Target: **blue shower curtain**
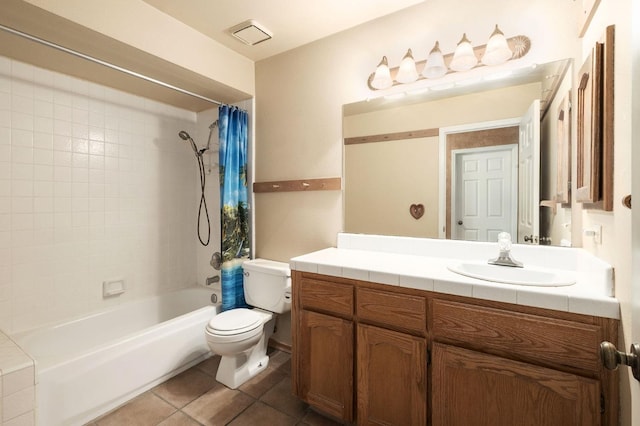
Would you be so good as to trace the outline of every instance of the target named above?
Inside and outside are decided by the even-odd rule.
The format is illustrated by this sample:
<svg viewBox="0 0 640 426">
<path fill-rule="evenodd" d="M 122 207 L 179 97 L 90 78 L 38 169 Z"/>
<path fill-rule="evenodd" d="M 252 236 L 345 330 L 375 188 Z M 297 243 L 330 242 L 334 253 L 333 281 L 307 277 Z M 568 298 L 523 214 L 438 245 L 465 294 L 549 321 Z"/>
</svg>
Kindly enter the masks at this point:
<svg viewBox="0 0 640 426">
<path fill-rule="evenodd" d="M 234 106 L 222 105 L 219 108 L 219 139 L 220 143 L 219 160 L 221 211 L 222 256 L 222 311 L 240 307 L 247 307 L 244 295 L 242 262 L 250 257 L 249 218 L 247 199 L 247 179 L 248 113 Z"/>
</svg>

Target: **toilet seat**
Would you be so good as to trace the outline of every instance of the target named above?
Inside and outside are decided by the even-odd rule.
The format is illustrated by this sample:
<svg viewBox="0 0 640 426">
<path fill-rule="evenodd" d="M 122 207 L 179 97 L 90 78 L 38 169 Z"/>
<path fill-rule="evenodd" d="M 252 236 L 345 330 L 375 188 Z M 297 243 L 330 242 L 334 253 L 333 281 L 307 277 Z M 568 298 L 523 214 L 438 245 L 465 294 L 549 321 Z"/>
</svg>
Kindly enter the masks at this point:
<svg viewBox="0 0 640 426">
<path fill-rule="evenodd" d="M 223 312 L 213 317 L 209 322 L 206 328 L 209 333 L 220 336 L 231 336 L 245 333 L 260 327 L 263 323 L 263 317 L 259 313 L 249 309 L 243 308 L 238 308 Z"/>
</svg>

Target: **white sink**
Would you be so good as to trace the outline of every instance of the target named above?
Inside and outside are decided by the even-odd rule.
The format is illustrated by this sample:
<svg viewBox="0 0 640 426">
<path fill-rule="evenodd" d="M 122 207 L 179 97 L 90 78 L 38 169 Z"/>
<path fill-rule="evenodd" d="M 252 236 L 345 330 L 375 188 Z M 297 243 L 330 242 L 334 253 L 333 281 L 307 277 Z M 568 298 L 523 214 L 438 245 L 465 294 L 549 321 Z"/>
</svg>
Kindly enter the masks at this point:
<svg viewBox="0 0 640 426">
<path fill-rule="evenodd" d="M 526 266 L 522 268 L 518 267 L 501 266 L 484 263 L 465 262 L 447 266 L 450 271 L 466 276 L 487 281 L 510 284 L 534 286 L 546 286 L 550 287 L 569 286 L 576 283 L 576 277 L 574 272 L 547 268 L 539 268 Z"/>
</svg>

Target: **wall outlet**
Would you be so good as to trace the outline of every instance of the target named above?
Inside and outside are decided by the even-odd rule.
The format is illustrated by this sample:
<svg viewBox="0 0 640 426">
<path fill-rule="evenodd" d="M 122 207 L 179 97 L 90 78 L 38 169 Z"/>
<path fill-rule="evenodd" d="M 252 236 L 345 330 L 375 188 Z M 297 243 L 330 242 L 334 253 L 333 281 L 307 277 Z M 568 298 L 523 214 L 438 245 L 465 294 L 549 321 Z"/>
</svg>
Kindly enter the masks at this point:
<svg viewBox="0 0 640 426">
<path fill-rule="evenodd" d="M 589 228 L 583 230 L 583 232 L 584 236 L 588 237 L 592 237 L 595 244 L 602 244 L 602 225 L 594 225 Z"/>
</svg>

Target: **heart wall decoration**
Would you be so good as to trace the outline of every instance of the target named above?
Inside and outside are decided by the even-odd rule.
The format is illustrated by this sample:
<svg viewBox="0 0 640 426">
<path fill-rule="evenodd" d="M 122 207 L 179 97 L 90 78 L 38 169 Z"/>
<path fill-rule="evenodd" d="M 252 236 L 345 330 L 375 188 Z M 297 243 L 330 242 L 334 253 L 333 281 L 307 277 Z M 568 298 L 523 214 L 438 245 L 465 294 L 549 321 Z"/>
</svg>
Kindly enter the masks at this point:
<svg viewBox="0 0 640 426">
<path fill-rule="evenodd" d="M 421 218 L 424 215 L 425 209 L 423 204 L 412 204 L 410 207 L 410 213 L 413 218 L 417 220 Z"/>
</svg>

